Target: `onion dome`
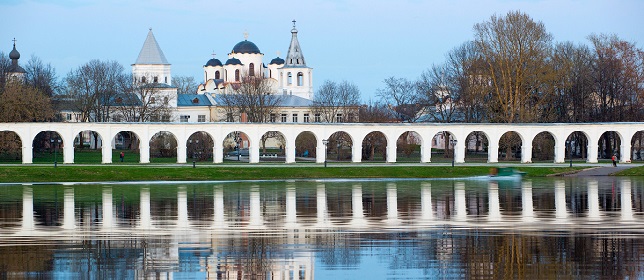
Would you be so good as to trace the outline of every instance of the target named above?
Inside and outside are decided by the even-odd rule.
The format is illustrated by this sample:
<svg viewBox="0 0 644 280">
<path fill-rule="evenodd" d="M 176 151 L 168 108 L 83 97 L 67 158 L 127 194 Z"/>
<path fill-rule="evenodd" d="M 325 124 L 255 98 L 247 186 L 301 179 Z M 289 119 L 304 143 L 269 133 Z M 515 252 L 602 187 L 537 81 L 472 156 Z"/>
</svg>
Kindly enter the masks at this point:
<svg viewBox="0 0 644 280">
<path fill-rule="evenodd" d="M 13 60 L 14 59 L 20 59 L 20 54 L 16 49 L 15 42 L 15 38 L 14 40 L 13 49 L 9 54 L 9 58 Z"/>
<path fill-rule="evenodd" d="M 233 58 L 228 59 L 225 64 L 228 65 L 243 65 L 239 59 L 233 57 Z"/>
<path fill-rule="evenodd" d="M 275 57 L 277 58 L 272 59 L 270 63 L 269 62 L 269 66 L 270 64 L 274 64 L 281 65 L 285 63 L 285 60 L 279 57 Z"/>
<path fill-rule="evenodd" d="M 238 43 L 233 47 L 232 52 L 233 53 L 237 53 L 256 54 L 261 54 L 260 50 L 259 49 L 253 42 L 246 40 L 245 40 Z"/>
<path fill-rule="evenodd" d="M 223 66 L 222 62 L 220 60 L 213 58 L 211 59 L 207 62 L 205 66 L 213 66 L 211 67 L 218 66 Z"/>
</svg>

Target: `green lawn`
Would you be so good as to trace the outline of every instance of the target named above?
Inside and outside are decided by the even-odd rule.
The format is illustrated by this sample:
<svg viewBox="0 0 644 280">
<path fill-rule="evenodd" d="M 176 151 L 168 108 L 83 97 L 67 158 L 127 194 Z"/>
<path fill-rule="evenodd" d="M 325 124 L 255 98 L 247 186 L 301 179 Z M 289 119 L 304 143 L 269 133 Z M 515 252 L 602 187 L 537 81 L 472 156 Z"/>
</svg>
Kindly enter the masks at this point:
<svg viewBox="0 0 644 280">
<path fill-rule="evenodd" d="M 221 165 L 200 166 L 193 168 L 189 165 L 177 167 L 150 166 L 130 165 L 126 166 L 104 165 L 88 166 L 58 165 L 58 167 L 48 166 L 0 166 L 0 182 L 66 182 L 123 181 L 184 180 L 190 181 L 205 180 L 244 180 L 277 179 L 351 178 L 436 178 L 477 176 L 489 174 L 490 167 L 482 166 L 367 166 L 356 167 L 339 165 L 326 168 L 319 166 L 254 166 L 240 167 Z M 544 176 L 581 169 L 577 167 L 570 168 L 566 167 L 517 167 L 518 170 L 527 172 L 528 176 Z"/>
</svg>

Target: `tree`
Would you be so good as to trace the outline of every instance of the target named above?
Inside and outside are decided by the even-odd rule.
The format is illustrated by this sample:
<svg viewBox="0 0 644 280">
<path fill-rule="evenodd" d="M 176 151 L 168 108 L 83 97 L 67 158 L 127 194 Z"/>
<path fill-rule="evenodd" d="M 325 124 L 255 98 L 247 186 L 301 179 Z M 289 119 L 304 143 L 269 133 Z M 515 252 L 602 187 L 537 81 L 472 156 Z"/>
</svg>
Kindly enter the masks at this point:
<svg viewBox="0 0 644 280">
<path fill-rule="evenodd" d="M 110 115 L 114 99 L 120 93 L 126 92 L 130 86 L 131 80 L 124 73 L 124 67 L 115 61 L 109 61 L 91 60 L 91 61 L 70 72 L 65 79 L 68 93 L 75 103 L 75 108 L 81 115 L 81 121 L 100 122 L 105 122 L 110 121 Z"/>
<path fill-rule="evenodd" d="M 33 86 L 27 85 L 17 81 L 10 81 L 1 89 L 0 98 L 0 122 L 36 122 L 51 121 L 55 116 L 49 97 Z"/>
<path fill-rule="evenodd" d="M 269 122 L 272 115 L 277 114 L 277 109 L 282 101 L 281 95 L 274 95 L 272 80 L 251 76 L 247 76 L 242 78 L 239 83 L 234 83 L 229 85 L 229 92 L 219 95 L 219 99 L 226 113 L 226 121 L 232 121 L 236 118 L 240 121 L 257 122 L 255 123 Z"/>
<path fill-rule="evenodd" d="M 401 122 L 416 122 L 421 116 L 426 104 L 423 103 L 420 95 L 417 90 L 417 85 L 412 81 L 402 78 L 389 77 L 384 80 L 385 87 L 377 90 L 377 96 L 379 96 L 385 104 L 387 104 Z"/>
<path fill-rule="evenodd" d="M 168 91 L 165 84 L 153 83 L 145 83 L 144 80 L 153 80 L 149 77 L 136 79 L 133 77 L 129 77 L 133 82 L 130 87 L 126 88 L 124 92 L 116 95 L 111 105 L 118 114 L 117 116 L 122 117 L 122 120 L 128 122 L 171 121 L 172 110 L 171 103 L 175 96 Z"/>
<path fill-rule="evenodd" d="M 25 68 L 26 73 L 25 78 L 25 83 L 32 86 L 36 88 L 46 95 L 51 97 L 57 93 L 60 87 L 56 73 L 54 68 L 49 63 L 45 64 L 41 61 L 41 59 L 33 55 L 28 62 Z"/>
<path fill-rule="evenodd" d="M 173 77 L 172 78 L 172 85 L 176 87 L 177 87 L 177 94 L 195 94 L 199 85 L 192 76 L 175 76 Z"/>
<path fill-rule="evenodd" d="M 358 117 L 358 108 L 360 101 L 360 91 L 356 85 L 347 81 L 343 81 L 339 83 L 328 80 L 326 80 L 320 87 L 315 96 L 313 102 L 312 110 L 315 114 L 319 114 L 323 122 L 333 123 L 338 122 L 355 122 L 356 117 Z"/>
<path fill-rule="evenodd" d="M 474 25 L 476 46 L 487 66 L 484 78 L 489 79 L 492 89 L 492 94 L 490 116 L 492 121 L 511 123 L 516 122 L 530 122 L 539 120 L 540 115 L 539 111 L 548 105 L 545 95 L 549 94 L 548 89 L 543 87 L 543 81 L 551 75 L 552 71 L 548 69 L 549 64 L 547 62 L 551 49 L 552 36 L 546 32 L 544 23 L 534 21 L 526 14 L 518 12 L 509 12 L 505 17 L 492 16 L 489 21 Z"/>
</svg>

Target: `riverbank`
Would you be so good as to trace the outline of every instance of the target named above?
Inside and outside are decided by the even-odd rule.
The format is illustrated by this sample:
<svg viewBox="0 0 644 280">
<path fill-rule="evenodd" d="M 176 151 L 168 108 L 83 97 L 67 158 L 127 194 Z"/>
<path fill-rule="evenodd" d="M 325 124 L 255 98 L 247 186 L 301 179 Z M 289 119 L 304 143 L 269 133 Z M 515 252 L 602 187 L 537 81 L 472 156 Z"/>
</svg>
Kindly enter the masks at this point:
<svg viewBox="0 0 644 280">
<path fill-rule="evenodd" d="M 461 166 L 454 167 L 447 165 L 407 165 L 403 166 L 391 165 L 332 166 L 328 167 L 307 165 L 251 165 L 243 166 L 209 165 L 197 165 L 195 169 L 190 165 L 156 165 L 136 166 L 102 165 L 59 165 L 56 169 L 52 166 L 40 166 L 6 165 L 0 167 L 0 182 L 87 182 L 110 181 L 195 181 L 218 180 L 263 180 L 286 179 L 349 178 L 445 178 L 479 176 L 488 175 L 493 165 Z M 517 171 L 526 172 L 526 177 L 543 177 L 569 173 L 581 170 L 588 167 L 548 166 L 516 166 Z M 639 175 L 644 174 L 644 168 L 640 168 Z"/>
</svg>

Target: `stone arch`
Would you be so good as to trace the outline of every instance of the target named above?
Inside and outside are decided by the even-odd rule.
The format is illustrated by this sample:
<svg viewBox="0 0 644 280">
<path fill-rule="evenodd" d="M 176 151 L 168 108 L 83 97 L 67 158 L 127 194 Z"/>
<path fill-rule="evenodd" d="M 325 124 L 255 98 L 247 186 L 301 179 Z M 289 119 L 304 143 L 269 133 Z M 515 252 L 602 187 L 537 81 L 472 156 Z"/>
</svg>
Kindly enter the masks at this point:
<svg viewBox="0 0 644 280">
<path fill-rule="evenodd" d="M 555 159 L 555 155 L 556 141 L 555 136 L 552 132 L 546 131 L 542 131 L 536 135 L 532 140 L 532 162 L 545 161 L 552 161 Z"/>
<path fill-rule="evenodd" d="M 588 143 L 590 138 L 585 132 L 581 131 L 574 131 L 568 135 L 562 145 L 565 145 L 565 151 L 564 155 L 565 161 L 569 161 L 572 159 L 588 159 Z"/>
<path fill-rule="evenodd" d="M 615 131 L 606 131 L 599 136 L 598 147 L 598 159 L 611 159 L 612 155 L 616 155 L 619 160 L 621 157 L 621 150 L 622 136 L 619 132 Z"/>
<path fill-rule="evenodd" d="M 0 131 L 0 163 L 22 163 L 22 140 L 16 132 L 12 131 Z"/>
<path fill-rule="evenodd" d="M 260 152 L 260 161 L 285 161 L 285 154 L 287 142 L 286 137 L 282 132 L 278 131 L 266 131 L 260 138 L 259 148 Z"/>
<path fill-rule="evenodd" d="M 76 133 L 75 137 L 72 142 L 74 146 L 74 163 L 102 163 L 102 153 L 103 139 L 99 132 L 91 130 L 83 130 Z"/>
<path fill-rule="evenodd" d="M 141 139 L 135 132 L 131 131 L 120 131 L 115 134 L 111 141 L 112 155 L 112 162 L 129 162 L 133 163 L 136 162 L 140 162 L 140 152 Z M 120 154 L 123 153 L 124 157 L 121 160 Z"/>
<path fill-rule="evenodd" d="M 380 158 L 384 161 L 388 158 L 386 157 L 388 139 L 384 133 L 380 131 L 373 131 L 364 136 L 362 143 L 362 156 L 361 154 L 362 161 L 368 160 L 372 161 L 377 160 Z"/>
<path fill-rule="evenodd" d="M 41 131 L 33 138 L 32 143 L 32 147 L 33 163 L 54 163 L 63 162 L 63 149 L 66 143 L 60 134 L 56 131 Z"/>
<path fill-rule="evenodd" d="M 250 137 L 245 133 L 241 131 L 233 131 L 228 134 L 224 137 L 222 145 L 224 160 L 229 161 L 242 161 L 249 162 L 250 150 L 249 152 L 250 142 Z"/>
<path fill-rule="evenodd" d="M 464 141 L 465 155 L 464 157 L 466 162 L 487 162 L 489 158 L 488 153 L 490 152 L 488 148 L 489 146 L 489 137 L 486 132 L 480 131 L 472 131 L 465 137 Z"/>
<path fill-rule="evenodd" d="M 192 161 L 208 161 L 213 162 L 213 154 L 214 141 L 212 136 L 208 133 L 204 131 L 198 131 L 191 134 L 186 141 L 186 156 L 187 160 Z"/>
<path fill-rule="evenodd" d="M 177 161 L 177 147 L 178 145 L 177 140 L 174 134 L 168 131 L 159 131 L 152 136 L 149 142 L 150 148 L 150 163 L 169 163 Z"/>
<path fill-rule="evenodd" d="M 432 138 L 431 143 L 432 155 L 431 159 L 438 159 L 439 162 L 441 158 L 445 159 L 449 159 L 450 162 L 454 157 L 454 144 L 455 144 L 454 140 L 457 140 L 452 132 L 448 131 L 438 131 Z"/>
<path fill-rule="evenodd" d="M 644 161 L 644 131 L 637 131 L 633 136 L 631 139 L 631 160 L 634 161 Z"/>
<path fill-rule="evenodd" d="M 328 142 L 327 146 L 326 157 L 329 161 L 333 160 L 338 161 L 351 161 L 353 155 L 352 150 L 354 140 L 350 134 L 344 131 L 338 131 L 331 134 L 328 138 Z"/>
<path fill-rule="evenodd" d="M 418 132 L 414 131 L 405 131 L 397 138 L 396 143 L 397 154 L 401 155 L 399 158 L 397 155 L 397 162 L 419 162 L 421 159 L 422 137 Z"/>
<path fill-rule="evenodd" d="M 521 160 L 522 149 L 522 145 L 524 140 L 522 135 L 515 131 L 508 131 L 503 133 L 499 140 L 499 147 L 498 151 L 499 155 L 499 160 L 510 161 Z"/>
<path fill-rule="evenodd" d="M 317 155 L 317 137 L 313 132 L 309 131 L 303 131 L 296 136 L 295 142 L 296 158 L 298 157 L 302 159 L 315 159 Z"/>
</svg>

